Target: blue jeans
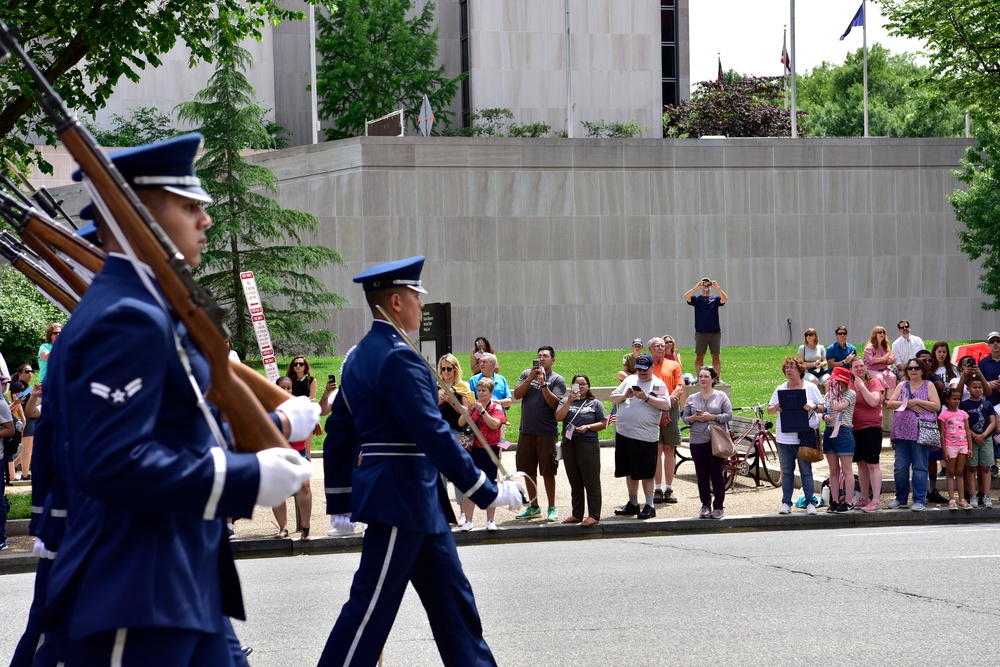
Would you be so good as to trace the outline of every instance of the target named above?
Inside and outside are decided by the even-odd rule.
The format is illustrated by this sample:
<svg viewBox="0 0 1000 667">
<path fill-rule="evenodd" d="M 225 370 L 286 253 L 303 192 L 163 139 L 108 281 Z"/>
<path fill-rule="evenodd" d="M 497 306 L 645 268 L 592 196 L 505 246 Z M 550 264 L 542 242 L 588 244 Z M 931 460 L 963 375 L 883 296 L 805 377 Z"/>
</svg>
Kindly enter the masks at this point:
<svg viewBox="0 0 1000 667">
<path fill-rule="evenodd" d="M 796 460 L 798 461 L 799 469 L 804 493 L 813 494 L 815 490 L 811 462 L 798 459 L 798 445 L 789 445 L 778 443 L 777 445 L 782 477 L 782 504 L 792 505 L 792 496 L 794 492 L 794 473 Z"/>
<path fill-rule="evenodd" d="M 902 504 L 906 504 L 910 489 L 910 469 L 912 466 L 912 495 L 914 503 L 925 504 L 928 485 L 928 464 L 931 447 L 919 444 L 912 440 L 894 440 L 895 452 L 894 479 L 896 487 L 896 493 L 895 498 Z"/>
</svg>

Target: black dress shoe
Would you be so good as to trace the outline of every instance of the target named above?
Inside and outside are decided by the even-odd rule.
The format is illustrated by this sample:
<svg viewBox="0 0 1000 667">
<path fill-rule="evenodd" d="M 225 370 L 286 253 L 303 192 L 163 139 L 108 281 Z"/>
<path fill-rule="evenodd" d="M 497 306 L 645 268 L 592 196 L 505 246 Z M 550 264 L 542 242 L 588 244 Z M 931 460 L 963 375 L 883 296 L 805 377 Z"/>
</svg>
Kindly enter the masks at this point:
<svg viewBox="0 0 1000 667">
<path fill-rule="evenodd" d="M 947 504 L 948 501 L 939 491 L 935 490 L 926 494 L 926 500 L 930 502 L 942 504 Z"/>
<path fill-rule="evenodd" d="M 636 504 L 634 504 L 629 501 L 626 505 L 620 508 L 616 508 L 614 511 L 615 514 L 619 516 L 632 516 L 636 515 L 640 513 L 640 507 Z"/>
<path fill-rule="evenodd" d="M 662 504 L 664 501 L 664 494 L 663 490 L 658 489 L 654 491 L 654 499 L 653 497 L 654 504 Z"/>
<path fill-rule="evenodd" d="M 677 503 L 678 501 L 671 488 L 664 490 L 663 494 L 665 503 Z"/>
<path fill-rule="evenodd" d="M 638 514 L 637 517 L 638 519 L 643 520 L 652 518 L 656 516 L 656 512 L 655 508 L 651 505 L 646 504 L 643 508 Z"/>
</svg>

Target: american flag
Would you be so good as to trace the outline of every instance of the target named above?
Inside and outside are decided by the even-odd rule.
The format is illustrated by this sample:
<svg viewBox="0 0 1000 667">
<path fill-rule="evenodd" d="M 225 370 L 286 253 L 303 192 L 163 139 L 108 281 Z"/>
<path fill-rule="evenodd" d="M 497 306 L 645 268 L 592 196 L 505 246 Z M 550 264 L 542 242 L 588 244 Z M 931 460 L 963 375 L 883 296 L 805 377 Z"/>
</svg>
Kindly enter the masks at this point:
<svg viewBox="0 0 1000 667">
<path fill-rule="evenodd" d="M 617 417 L 617 410 L 618 406 L 614 405 L 609 416 L 608 423 L 609 427 L 612 424 L 616 423 Z"/>
<path fill-rule="evenodd" d="M 786 77 L 792 73 L 791 63 L 791 59 L 787 49 L 787 28 L 783 40 L 783 45 L 781 57 L 781 61 L 784 66 L 784 73 Z"/>
</svg>

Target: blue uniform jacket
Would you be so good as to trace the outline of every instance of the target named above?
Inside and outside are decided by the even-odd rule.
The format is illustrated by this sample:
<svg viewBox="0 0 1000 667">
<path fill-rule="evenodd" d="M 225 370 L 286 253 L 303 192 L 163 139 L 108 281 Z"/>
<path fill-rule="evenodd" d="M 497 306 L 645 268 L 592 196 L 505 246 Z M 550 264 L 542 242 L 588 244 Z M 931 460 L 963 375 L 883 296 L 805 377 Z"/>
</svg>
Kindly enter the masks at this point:
<svg viewBox="0 0 1000 667">
<path fill-rule="evenodd" d="M 341 385 L 325 427 L 328 435 L 323 447 L 328 514 L 351 513 L 356 521 L 381 523 L 424 534 L 444 533 L 450 530 L 439 496 L 439 476 L 441 472 L 480 507 L 485 507 L 497 497 L 497 487 L 472 461 L 471 457 L 458 443 L 440 414 L 435 381 L 420 355 L 410 348 L 389 323 L 377 319 L 368 333 L 349 355 L 342 371 Z"/>
<path fill-rule="evenodd" d="M 57 502 L 64 486 L 68 513 L 66 531 L 53 564 L 46 597 L 46 617 L 74 638 L 120 627 L 159 627 L 221 632 L 223 615 L 243 618 L 242 599 L 222 516 L 250 516 L 259 484 L 259 467 L 254 455 L 220 450 L 214 441 L 177 354 L 172 332 L 176 326 L 202 391 L 210 379 L 207 362 L 182 329 L 150 296 L 127 260 L 111 255 L 72 315 L 51 355 L 42 410 L 51 430 L 52 455 L 58 462 L 58 480 L 46 502 Z"/>
</svg>

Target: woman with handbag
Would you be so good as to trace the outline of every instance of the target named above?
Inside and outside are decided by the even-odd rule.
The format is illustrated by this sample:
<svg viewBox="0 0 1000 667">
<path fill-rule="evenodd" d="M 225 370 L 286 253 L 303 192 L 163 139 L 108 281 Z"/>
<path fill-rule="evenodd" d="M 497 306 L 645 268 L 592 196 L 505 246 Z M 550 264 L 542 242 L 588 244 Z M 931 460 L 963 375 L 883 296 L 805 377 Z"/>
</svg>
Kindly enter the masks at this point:
<svg viewBox="0 0 1000 667">
<path fill-rule="evenodd" d="M 571 389 L 556 409 L 555 418 L 562 422 L 562 447 L 564 467 L 570 484 L 572 512 L 562 523 L 579 523 L 583 529 L 597 525 L 600 521 L 602 505 L 601 472 L 601 458 L 598 432 L 607 427 L 607 420 L 602 403 L 592 393 L 588 375 L 578 374 L 573 376 Z M 584 503 L 585 497 L 589 513 L 584 516 Z"/>
<path fill-rule="evenodd" d="M 803 379 L 806 372 L 803 363 L 794 357 L 786 357 L 782 364 L 782 372 L 788 380 L 776 388 L 769 402 L 767 409 L 768 414 L 777 414 L 776 425 L 776 439 L 781 469 L 782 491 L 782 503 L 779 509 L 779 514 L 790 514 L 795 481 L 794 474 L 796 460 L 798 463 L 803 492 L 807 499 L 806 510 L 809 515 L 817 514 L 815 503 L 809 502 L 815 490 L 811 462 L 799 456 L 799 446 L 815 448 L 817 444 L 818 413 L 825 410 L 823 397 L 816 385 Z M 779 392 L 787 390 L 804 390 L 806 394 L 803 407 L 808 415 L 808 430 L 801 432 L 783 430 Z"/>
<path fill-rule="evenodd" d="M 713 366 L 704 366 L 698 371 L 697 380 L 700 391 L 689 396 L 681 415 L 683 420 L 691 428 L 689 437 L 691 457 L 695 465 L 699 494 L 702 503 L 699 518 L 723 519 L 724 513 L 725 487 L 723 473 L 725 452 L 713 453 L 713 438 L 723 438 L 733 445 L 728 429 L 728 423 L 732 420 L 733 414 L 730 399 L 726 394 L 715 389 L 719 376 Z"/>
<path fill-rule="evenodd" d="M 895 410 L 890 436 L 895 450 L 894 477 L 897 495 L 889 504 L 890 509 L 905 508 L 910 490 L 912 468 L 913 511 L 924 511 L 928 481 L 928 465 L 931 446 L 941 442 L 937 424 L 937 416 L 940 409 L 940 401 L 934 385 L 927 380 L 927 368 L 914 359 L 906 363 L 907 379 L 896 386 L 886 406 L 890 410 Z"/>
</svg>

